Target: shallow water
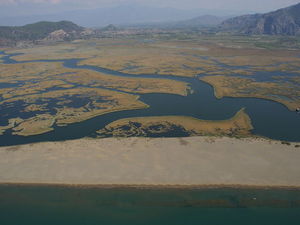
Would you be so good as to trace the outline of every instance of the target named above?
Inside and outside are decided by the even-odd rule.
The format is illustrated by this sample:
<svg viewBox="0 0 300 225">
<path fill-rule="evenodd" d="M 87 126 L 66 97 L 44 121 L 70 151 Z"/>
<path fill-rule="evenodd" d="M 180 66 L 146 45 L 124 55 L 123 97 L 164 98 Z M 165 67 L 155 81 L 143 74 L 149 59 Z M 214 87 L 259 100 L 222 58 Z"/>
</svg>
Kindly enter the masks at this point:
<svg viewBox="0 0 300 225">
<path fill-rule="evenodd" d="M 151 106 L 147 109 L 121 111 L 99 116 L 86 121 L 62 127 L 55 127 L 54 131 L 45 134 L 29 137 L 23 137 L 12 135 L 10 131 L 6 132 L 5 135 L 0 136 L 0 146 L 46 141 L 55 141 L 82 138 L 88 136 L 93 136 L 97 130 L 101 129 L 109 123 L 115 120 L 128 117 L 178 115 L 185 116 L 192 116 L 196 118 L 207 120 L 223 120 L 228 119 L 235 115 L 241 108 L 245 108 L 251 119 L 254 127 L 253 134 L 279 140 L 292 141 L 300 141 L 300 134 L 299 130 L 300 124 L 300 114 L 290 111 L 282 104 L 272 101 L 255 98 L 233 98 L 225 97 L 221 99 L 217 99 L 214 95 L 214 90 L 210 85 L 196 78 L 192 78 L 173 76 L 169 75 L 165 76 L 154 74 L 148 74 L 140 75 L 128 74 L 94 66 L 78 66 L 79 59 L 70 59 L 66 60 L 36 60 L 31 62 L 59 61 L 64 62 L 64 66 L 69 68 L 86 69 L 97 71 L 114 76 L 137 77 L 146 79 L 150 78 L 169 79 L 187 82 L 194 91 L 187 96 L 182 96 L 171 94 L 141 94 L 140 100 Z M 12 55 L 4 57 L 4 62 L 9 64 L 20 63 L 10 58 Z M 182 136 L 179 131 L 172 134 L 168 134 L 168 136 Z M 20 116 L 17 111 L 12 116 Z"/>
<path fill-rule="evenodd" d="M 300 216 L 300 190 L 261 190 L 221 188 L 217 189 L 152 189 L 138 189 L 130 188 L 124 189 L 116 188 L 108 189 L 42 186 L 27 186 L 1 185 L 0 190 L 0 219 L 1 225 L 40 224 L 46 225 L 61 224 L 67 225 L 100 224 L 107 224 L 112 225 L 116 224 L 147 225 L 159 224 L 169 225 L 191 225 L 195 224 L 216 225 L 226 224 L 235 225 L 272 225 L 299 224 Z"/>
</svg>

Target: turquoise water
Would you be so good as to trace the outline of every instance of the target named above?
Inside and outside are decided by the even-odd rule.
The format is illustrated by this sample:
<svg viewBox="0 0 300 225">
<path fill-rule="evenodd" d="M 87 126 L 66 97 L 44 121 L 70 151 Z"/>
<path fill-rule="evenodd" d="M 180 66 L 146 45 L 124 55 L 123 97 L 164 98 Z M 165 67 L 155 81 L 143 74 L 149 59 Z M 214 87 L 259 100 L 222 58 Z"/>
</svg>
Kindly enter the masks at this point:
<svg viewBox="0 0 300 225">
<path fill-rule="evenodd" d="M 116 224 L 147 225 L 194 225 L 242 225 L 298 225 L 300 220 L 300 190 L 267 190 L 233 189 L 228 188 L 218 189 L 166 190 L 160 189 L 136 189 L 132 188 L 124 189 L 113 188 L 109 189 L 37 186 L 2 186 L 0 188 L 0 225 L 18 225 L 22 224 L 35 225 L 61 224 L 68 225 L 99 224 L 112 225 Z"/>
</svg>

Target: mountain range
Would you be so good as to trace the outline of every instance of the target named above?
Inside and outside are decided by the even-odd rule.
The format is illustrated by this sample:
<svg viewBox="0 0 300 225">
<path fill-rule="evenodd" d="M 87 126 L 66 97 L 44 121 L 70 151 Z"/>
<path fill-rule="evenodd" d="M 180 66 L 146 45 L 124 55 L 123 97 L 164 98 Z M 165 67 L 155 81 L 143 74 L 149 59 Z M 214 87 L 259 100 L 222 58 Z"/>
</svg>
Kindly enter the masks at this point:
<svg viewBox="0 0 300 225">
<path fill-rule="evenodd" d="M 111 24 L 121 25 L 124 24 L 133 24 L 167 22 L 171 22 L 191 19 L 200 15 L 213 14 L 213 15 L 226 14 L 226 12 L 223 13 L 216 10 L 205 10 L 197 9 L 187 10 L 168 7 L 152 7 L 139 4 L 125 4 L 120 6 L 101 8 L 76 10 L 70 11 L 60 12 L 52 14 L 36 15 L 10 16 L 0 17 L 0 25 L 15 26 L 22 26 L 26 24 L 35 23 L 39 21 L 50 21 L 55 22 L 65 20 L 71 21 L 81 26 L 88 27 L 102 27 Z"/>
<path fill-rule="evenodd" d="M 240 16 L 229 19 L 223 22 L 220 27 L 224 31 L 228 31 L 241 34 L 256 35 L 300 35 L 300 3 L 292 6 L 268 13 L 262 14 L 256 14 Z"/>
<path fill-rule="evenodd" d="M 22 26 L 0 26 L 0 46 L 13 46 L 26 43 L 31 44 L 44 42 L 61 41 L 65 41 L 77 39 L 88 38 L 95 37 L 93 38 L 101 37 L 110 33 L 121 33 L 127 30 L 127 34 L 136 32 L 140 28 L 149 30 L 150 33 L 152 29 L 192 29 L 219 25 L 224 20 L 220 17 L 205 15 L 207 16 L 202 16 L 192 19 L 173 22 L 152 23 L 138 24 L 133 27 L 124 25 L 122 26 L 116 26 L 111 24 L 105 27 L 90 29 L 92 28 L 86 28 L 69 21 L 52 22 L 46 21 L 39 22 Z"/>
<path fill-rule="evenodd" d="M 147 30 L 150 32 L 156 28 L 162 30 L 166 28 L 171 29 L 187 29 L 196 30 L 205 27 L 219 27 L 213 32 L 229 32 L 237 34 L 254 35 L 300 35 L 300 3 L 295 5 L 272 12 L 263 14 L 256 14 L 240 16 L 224 20 L 226 18 L 207 15 L 205 16 L 199 16 L 192 19 L 169 22 L 164 22 L 146 23 L 146 25 L 140 24 L 141 28 L 151 28 Z M 138 26 L 131 31 L 129 27 L 123 26 L 121 30 L 113 25 L 110 25 L 101 29 L 95 29 L 85 28 L 68 21 L 62 21 L 58 22 L 39 22 L 22 26 L 0 26 L 0 46 L 14 46 L 24 42 L 33 44 L 36 42 L 63 41 L 86 38 L 96 37 L 102 37 L 104 33 L 118 33 L 118 31 L 123 34 L 134 34 L 134 30 L 140 26 Z M 135 19 L 137 15 L 133 11 L 131 19 L 137 23 Z M 96 24 L 102 24 L 104 23 L 94 18 Z M 172 15 L 174 11 L 168 15 Z"/>
<path fill-rule="evenodd" d="M 204 27 L 213 27 L 221 24 L 225 19 L 229 18 L 228 16 L 226 17 L 217 16 L 209 15 L 201 15 L 203 16 L 198 16 L 191 19 L 175 21 L 171 22 L 165 22 L 149 23 L 139 24 L 127 25 L 130 27 L 154 28 L 158 28 L 165 29 L 165 28 L 170 29 L 200 29 Z"/>
</svg>

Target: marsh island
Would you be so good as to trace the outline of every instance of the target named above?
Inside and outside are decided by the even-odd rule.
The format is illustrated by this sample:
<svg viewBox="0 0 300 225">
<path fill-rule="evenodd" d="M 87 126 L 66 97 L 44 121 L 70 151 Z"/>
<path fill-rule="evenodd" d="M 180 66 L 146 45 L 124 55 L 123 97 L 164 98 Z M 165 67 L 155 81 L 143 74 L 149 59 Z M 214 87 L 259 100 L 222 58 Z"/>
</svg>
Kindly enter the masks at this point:
<svg viewBox="0 0 300 225">
<path fill-rule="evenodd" d="M 122 37 L 115 39 L 84 40 L 46 45 L 38 45 L 30 48 L 6 49 L 2 52 L 0 75 L 0 100 L 1 114 L 0 131 L 2 136 L 33 136 L 46 134 L 71 124 L 84 124 L 85 121 L 122 112 L 112 119 L 101 122 L 91 130 L 80 135 L 103 137 L 117 134 L 123 136 L 158 135 L 165 136 L 215 135 L 236 136 L 253 134 L 278 139 L 267 131 L 260 132 L 256 119 L 258 113 L 248 101 L 265 101 L 275 108 L 273 101 L 285 113 L 276 117 L 288 116 L 286 124 L 300 124 L 299 118 L 294 111 L 300 106 L 299 76 L 300 72 L 300 50 L 284 48 L 262 48 L 262 44 L 271 41 L 267 38 L 220 36 L 200 36 L 196 38 L 181 40 L 174 37 L 167 40 L 156 37 L 149 41 Z M 172 104 L 173 111 L 164 109 L 164 103 L 154 107 L 153 101 L 158 101 L 153 98 L 168 99 L 165 105 Z M 218 104 L 228 104 L 226 97 L 236 100 L 233 107 L 227 110 L 214 106 Z M 198 109 L 191 112 L 181 110 L 187 103 L 191 105 L 198 105 Z M 204 82 L 212 86 L 216 103 L 207 100 L 212 97 L 209 89 Z M 300 137 L 289 138 L 287 134 L 286 140 L 299 141 Z M 242 113 L 246 120 L 233 119 Z M 156 128 L 149 133 L 141 131 L 146 129 Z M 140 128 L 131 126 L 138 123 Z M 290 127 L 291 133 L 297 128 Z M 221 103 L 218 99 L 226 102 Z"/>
</svg>

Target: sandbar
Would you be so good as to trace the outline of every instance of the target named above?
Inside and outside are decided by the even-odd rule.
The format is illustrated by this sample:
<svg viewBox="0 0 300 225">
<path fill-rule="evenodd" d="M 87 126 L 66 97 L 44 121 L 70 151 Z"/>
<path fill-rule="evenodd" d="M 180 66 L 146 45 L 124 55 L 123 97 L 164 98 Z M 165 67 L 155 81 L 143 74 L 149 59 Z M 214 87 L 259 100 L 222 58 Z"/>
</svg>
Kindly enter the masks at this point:
<svg viewBox="0 0 300 225">
<path fill-rule="evenodd" d="M 203 186 L 246 186 L 279 187 L 293 187 L 300 188 L 300 149 L 298 143 L 283 144 L 279 142 L 256 138 L 248 138 L 240 139 L 224 137 L 189 137 L 187 138 L 117 138 L 95 139 L 86 138 L 82 139 L 62 142 L 49 142 L 7 147 L 0 147 L 0 183 L 71 185 L 135 185 L 139 186 L 150 185 L 176 186 L 180 185 Z"/>
</svg>

